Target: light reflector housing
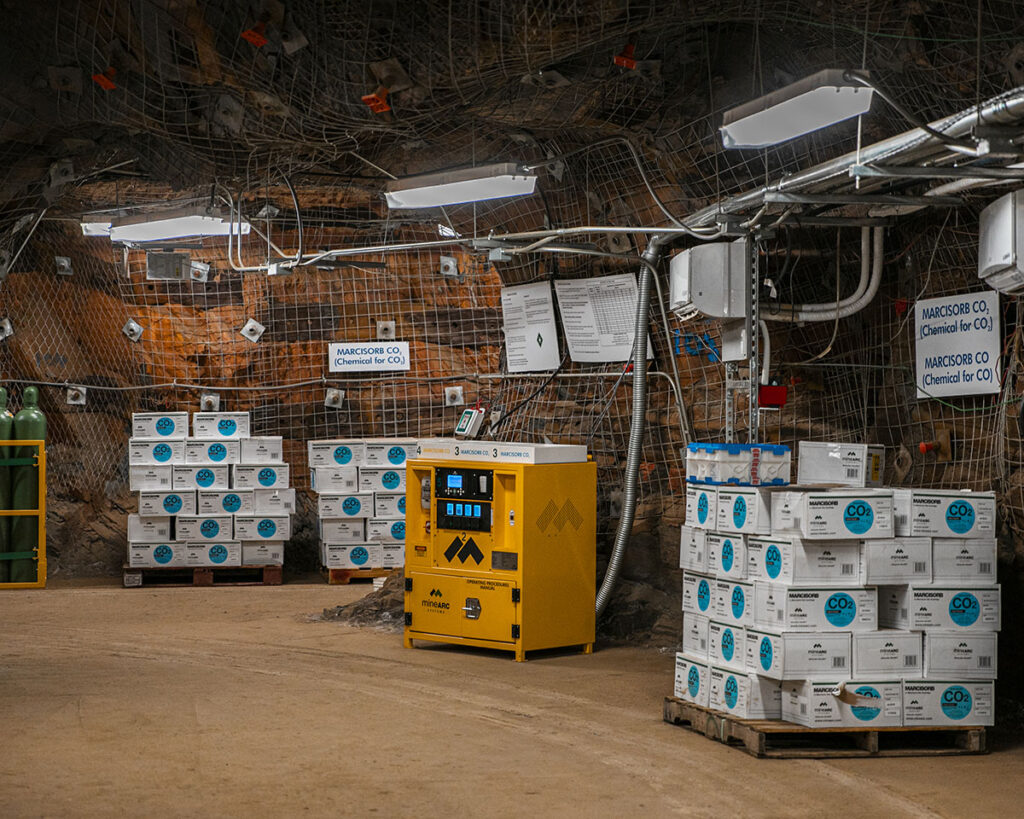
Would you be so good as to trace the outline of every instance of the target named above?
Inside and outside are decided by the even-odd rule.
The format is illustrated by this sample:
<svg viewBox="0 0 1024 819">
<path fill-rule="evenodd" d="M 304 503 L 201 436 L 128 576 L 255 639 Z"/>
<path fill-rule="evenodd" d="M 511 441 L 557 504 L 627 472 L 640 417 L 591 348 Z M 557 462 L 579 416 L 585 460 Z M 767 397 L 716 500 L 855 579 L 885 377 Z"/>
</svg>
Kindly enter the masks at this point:
<svg viewBox="0 0 1024 819">
<path fill-rule="evenodd" d="M 867 112 L 870 107 L 873 91 L 870 87 L 845 78 L 843 69 L 826 69 L 764 96 L 725 112 L 721 131 L 724 148 L 761 148 L 780 143 Z"/>
<path fill-rule="evenodd" d="M 120 218 L 112 220 L 109 235 L 112 242 L 148 242 L 190 237 L 215 236 L 226 236 L 232 228 L 232 223 L 220 210 L 209 208 L 157 212 Z M 250 232 L 249 222 L 234 222 L 234 233 L 244 235 Z"/>
<path fill-rule="evenodd" d="M 385 196 L 388 206 L 393 209 L 419 209 L 532 194 L 535 189 L 537 176 L 522 169 L 517 163 L 497 163 L 488 165 L 420 175 L 397 180 L 387 183 Z"/>
</svg>

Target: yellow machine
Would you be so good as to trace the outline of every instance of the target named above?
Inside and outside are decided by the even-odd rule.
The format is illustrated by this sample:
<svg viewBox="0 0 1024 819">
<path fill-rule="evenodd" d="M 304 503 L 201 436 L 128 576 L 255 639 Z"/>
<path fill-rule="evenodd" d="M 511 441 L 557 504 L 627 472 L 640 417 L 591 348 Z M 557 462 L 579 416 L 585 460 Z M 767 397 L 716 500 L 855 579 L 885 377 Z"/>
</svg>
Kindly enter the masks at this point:
<svg viewBox="0 0 1024 819">
<path fill-rule="evenodd" d="M 407 464 L 405 595 L 405 647 L 412 647 L 414 639 L 514 651 L 516 661 L 524 660 L 526 651 L 577 645 L 590 654 L 595 637 L 596 465 L 586 458 L 585 448 L 536 445 L 480 444 L 442 440 L 421 442 L 419 457 Z M 526 463 L 521 460 L 559 460 L 575 462 Z"/>
</svg>

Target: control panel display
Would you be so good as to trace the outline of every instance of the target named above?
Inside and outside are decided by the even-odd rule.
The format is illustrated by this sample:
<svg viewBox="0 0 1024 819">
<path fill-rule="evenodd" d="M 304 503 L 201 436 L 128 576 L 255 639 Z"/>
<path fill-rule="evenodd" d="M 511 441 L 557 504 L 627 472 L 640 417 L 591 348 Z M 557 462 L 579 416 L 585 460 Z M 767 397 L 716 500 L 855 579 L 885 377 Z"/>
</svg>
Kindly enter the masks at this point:
<svg viewBox="0 0 1024 819">
<path fill-rule="evenodd" d="M 436 521 L 439 529 L 487 532 L 491 530 L 492 515 L 491 504 L 493 497 L 493 470 L 453 468 L 444 467 L 435 469 L 435 481 Z"/>
</svg>

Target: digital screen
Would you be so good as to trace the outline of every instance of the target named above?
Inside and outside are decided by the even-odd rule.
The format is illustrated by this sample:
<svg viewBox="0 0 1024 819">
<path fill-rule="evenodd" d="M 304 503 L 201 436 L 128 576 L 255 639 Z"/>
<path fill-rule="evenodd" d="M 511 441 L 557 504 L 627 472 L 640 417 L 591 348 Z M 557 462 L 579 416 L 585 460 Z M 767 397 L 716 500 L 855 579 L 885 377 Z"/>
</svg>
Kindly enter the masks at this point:
<svg viewBox="0 0 1024 819">
<path fill-rule="evenodd" d="M 463 516 L 463 504 L 459 503 L 455 505 L 455 516 Z"/>
<path fill-rule="evenodd" d="M 462 489 L 462 475 L 449 473 L 447 476 L 447 489 Z"/>
<path fill-rule="evenodd" d="M 454 504 L 450 503 L 447 503 L 447 510 L 446 510 L 448 515 L 453 515 L 454 513 Z"/>
<path fill-rule="evenodd" d="M 473 517 L 479 518 L 481 515 L 481 506 L 477 504 L 473 504 Z"/>
</svg>

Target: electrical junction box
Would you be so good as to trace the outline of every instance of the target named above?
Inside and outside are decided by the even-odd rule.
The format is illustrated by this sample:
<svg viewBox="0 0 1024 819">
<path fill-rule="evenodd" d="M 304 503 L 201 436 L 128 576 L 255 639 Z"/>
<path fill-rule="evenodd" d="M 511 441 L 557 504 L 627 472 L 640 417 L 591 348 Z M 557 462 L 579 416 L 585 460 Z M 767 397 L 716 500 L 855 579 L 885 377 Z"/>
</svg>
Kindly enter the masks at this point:
<svg viewBox="0 0 1024 819">
<path fill-rule="evenodd" d="M 576 447 L 537 445 L 538 453 L 530 453 L 531 445 L 506 445 L 488 442 L 489 450 L 510 449 L 510 459 L 464 460 L 460 458 L 416 458 L 407 464 L 404 646 L 412 647 L 415 639 L 511 651 L 519 662 L 531 650 L 580 645 L 586 654 L 592 651 L 595 634 L 596 525 L 596 464 Z M 537 455 L 549 462 L 536 464 Z"/>
<path fill-rule="evenodd" d="M 981 212 L 979 222 L 978 277 L 989 287 L 1003 293 L 1014 296 L 1024 291 L 1024 189 L 1008 193 L 991 203 Z"/>
<path fill-rule="evenodd" d="M 481 408 L 471 408 L 463 411 L 459 421 L 455 429 L 455 435 L 473 438 L 478 434 L 483 422 L 485 411 Z"/>
</svg>

